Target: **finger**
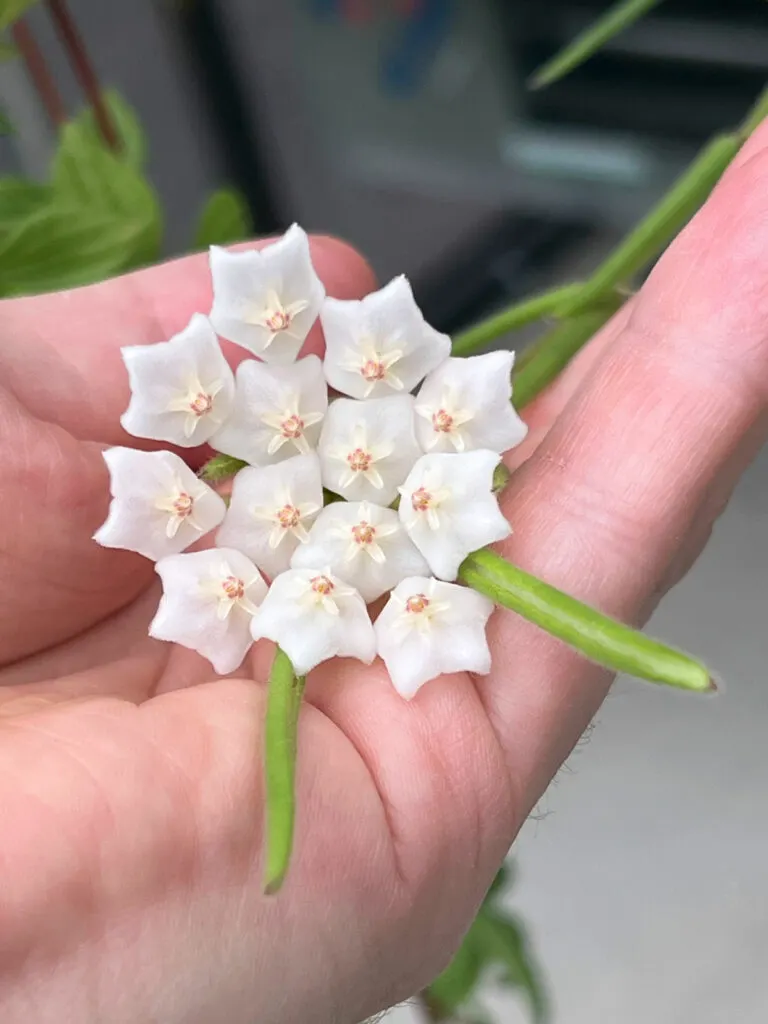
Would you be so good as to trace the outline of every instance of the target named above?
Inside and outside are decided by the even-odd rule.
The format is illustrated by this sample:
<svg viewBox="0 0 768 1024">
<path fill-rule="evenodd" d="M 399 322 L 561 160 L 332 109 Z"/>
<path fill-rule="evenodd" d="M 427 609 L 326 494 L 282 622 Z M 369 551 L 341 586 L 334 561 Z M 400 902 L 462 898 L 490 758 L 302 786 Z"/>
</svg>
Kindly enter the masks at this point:
<svg viewBox="0 0 768 1024">
<path fill-rule="evenodd" d="M 700 511 L 712 494 L 719 492 L 719 505 L 734 481 L 725 479 L 735 460 L 743 459 L 764 435 L 768 384 L 768 279 L 765 269 L 768 246 L 768 139 L 763 131 L 694 221 L 663 258 L 638 297 L 627 324 L 575 394 L 535 455 L 514 477 L 505 509 L 516 531 L 503 553 L 527 570 L 628 622 L 643 621 L 666 581 L 668 566 L 684 547 L 694 524 L 701 533 Z M 491 622 L 497 651 L 493 676 L 478 685 L 510 762 L 510 769 L 526 780 L 530 803 L 537 798 L 590 719 L 606 691 L 610 679 L 531 626 L 504 612 Z"/>
<path fill-rule="evenodd" d="M 118 445 L 130 440 L 119 425 L 119 417 L 128 404 L 129 392 L 127 377 L 120 355 L 120 347 L 161 342 L 185 327 L 193 313 L 210 311 L 212 296 L 207 254 L 198 254 L 81 289 L 35 297 L 7 300 L 0 304 L 0 380 L 35 417 L 58 424 L 78 438 Z M 372 271 L 362 257 L 347 244 L 329 237 L 315 237 L 310 240 L 313 263 L 329 294 L 339 298 L 359 298 L 375 287 Z M 233 364 L 247 355 L 242 348 L 225 343 L 224 348 Z M 322 332 L 316 325 L 307 343 L 307 351 L 319 349 Z M 258 249 L 269 243 L 265 240 L 247 244 Z"/>
</svg>

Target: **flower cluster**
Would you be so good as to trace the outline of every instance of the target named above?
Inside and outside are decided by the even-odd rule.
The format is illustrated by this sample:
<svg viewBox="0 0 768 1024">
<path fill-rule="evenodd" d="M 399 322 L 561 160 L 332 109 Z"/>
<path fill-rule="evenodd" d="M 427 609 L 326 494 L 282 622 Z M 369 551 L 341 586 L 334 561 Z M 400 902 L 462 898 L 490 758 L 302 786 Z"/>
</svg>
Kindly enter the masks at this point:
<svg viewBox="0 0 768 1024">
<path fill-rule="evenodd" d="M 105 453 L 113 493 L 109 516 L 94 538 L 104 546 L 131 549 L 155 561 L 164 590 L 150 635 L 196 649 L 222 674 L 237 669 L 254 640 L 267 637 L 281 646 L 300 675 L 332 656 L 351 656 L 368 663 L 381 655 L 398 692 L 410 698 L 424 682 L 443 672 L 490 670 L 485 627 L 493 606 L 488 599 L 455 583 L 461 561 L 472 551 L 508 536 L 511 529 L 499 509 L 491 484 L 502 453 L 521 442 L 527 430 L 510 403 L 513 353 L 500 352 L 464 359 L 450 358 L 450 339 L 427 325 L 403 276 L 357 302 L 328 298 L 312 266 L 307 235 L 295 225 L 277 242 L 260 251 L 233 253 L 213 246 L 209 258 L 215 296 L 209 319 L 196 313 L 183 331 L 164 343 L 122 349 L 132 396 L 121 423 L 131 435 L 186 448 L 204 445 L 249 464 L 235 476 L 228 503 L 175 453 L 115 447 Z M 326 339 L 326 357 L 297 357 L 318 316 Z M 241 362 L 234 375 L 222 353 L 218 335 L 245 348 L 255 357 Z M 373 624 L 367 606 L 388 594 L 388 600 Z M 186 550 L 218 527 L 213 547 Z"/>
</svg>

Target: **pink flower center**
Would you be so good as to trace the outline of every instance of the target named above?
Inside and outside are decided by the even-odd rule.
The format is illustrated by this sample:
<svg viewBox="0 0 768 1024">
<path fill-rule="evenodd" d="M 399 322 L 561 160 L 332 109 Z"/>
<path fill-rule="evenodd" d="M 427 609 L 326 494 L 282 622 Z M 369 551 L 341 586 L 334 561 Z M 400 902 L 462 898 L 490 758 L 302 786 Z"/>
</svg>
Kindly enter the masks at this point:
<svg viewBox="0 0 768 1024">
<path fill-rule="evenodd" d="M 229 576 L 222 580 L 221 585 L 226 597 L 233 601 L 243 599 L 245 592 L 245 588 L 244 581 L 234 576 Z"/>
<path fill-rule="evenodd" d="M 291 324 L 291 315 L 285 311 L 281 310 L 277 310 L 266 317 L 265 324 L 271 331 L 276 332 L 286 329 Z"/>
<path fill-rule="evenodd" d="M 334 589 L 334 585 L 330 579 L 324 575 L 320 575 L 311 579 L 310 582 L 311 587 L 314 592 L 321 595 L 326 596 L 330 595 Z"/>
<path fill-rule="evenodd" d="M 366 452 L 360 448 L 356 448 L 347 455 L 347 461 L 351 469 L 358 472 L 365 472 L 370 468 L 373 458 L 371 454 Z"/>
<path fill-rule="evenodd" d="M 409 597 L 405 604 L 405 609 L 407 613 L 419 614 L 425 611 L 430 603 L 429 599 L 422 593 Z"/>
<path fill-rule="evenodd" d="M 412 493 L 411 498 L 412 509 L 418 512 L 427 512 L 432 505 L 433 501 L 433 497 L 423 486 Z"/>
<path fill-rule="evenodd" d="M 432 419 L 433 427 L 435 431 L 448 433 L 453 429 L 454 419 L 445 409 L 440 408 L 433 414 Z"/>
<path fill-rule="evenodd" d="M 192 515 L 194 504 L 194 498 L 185 492 L 181 492 L 173 502 L 173 510 L 175 515 L 181 519 L 185 519 Z"/>
<path fill-rule="evenodd" d="M 298 415 L 293 414 L 281 423 L 281 431 L 283 436 L 290 439 L 295 439 L 301 437 L 303 433 L 305 424 L 303 420 Z"/>
<path fill-rule="evenodd" d="M 287 530 L 297 526 L 301 518 L 299 510 L 291 504 L 287 504 L 279 509 L 276 514 L 279 525 Z"/>
<path fill-rule="evenodd" d="M 210 412 L 213 406 L 213 396 L 199 391 L 189 403 L 190 410 L 198 417 L 202 416 Z"/>
<path fill-rule="evenodd" d="M 383 380 L 386 376 L 386 368 L 382 362 L 373 359 L 369 359 L 365 361 L 360 370 L 362 377 L 369 382 L 374 382 Z"/>
<path fill-rule="evenodd" d="M 374 540 L 376 531 L 374 527 L 364 520 L 352 527 L 352 535 L 354 540 L 357 544 L 364 545 L 371 544 Z"/>
</svg>

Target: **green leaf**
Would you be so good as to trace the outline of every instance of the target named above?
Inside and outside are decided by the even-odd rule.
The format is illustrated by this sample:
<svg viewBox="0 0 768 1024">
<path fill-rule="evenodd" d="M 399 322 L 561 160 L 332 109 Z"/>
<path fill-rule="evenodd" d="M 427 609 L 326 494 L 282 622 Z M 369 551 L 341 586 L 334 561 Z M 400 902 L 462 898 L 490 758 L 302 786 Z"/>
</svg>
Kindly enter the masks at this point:
<svg viewBox="0 0 768 1024">
<path fill-rule="evenodd" d="M 627 673 L 641 679 L 699 692 L 707 692 L 714 688 L 710 673 L 705 666 L 688 655 L 667 646 L 605 615 L 523 571 L 489 550 L 481 550 L 472 554 L 463 562 L 459 572 L 460 579 L 498 604 L 514 611 L 584 654 L 593 661 L 614 671 Z"/>
<path fill-rule="evenodd" d="M 245 239 L 253 232 L 253 226 L 248 207 L 240 193 L 233 189 L 221 189 L 209 197 L 202 211 L 195 235 L 194 248 L 203 250 L 211 245 L 225 245 Z"/>
<path fill-rule="evenodd" d="M 514 876 L 514 869 L 511 861 L 506 861 L 501 867 L 497 873 L 485 897 L 484 905 L 491 905 L 495 903 L 499 896 L 509 889 Z"/>
<path fill-rule="evenodd" d="M 143 228 L 140 223 L 94 209 L 89 211 L 80 207 L 49 205 L 24 218 L 0 240 L 0 294 L 7 296 L 28 294 L 73 287 L 103 279 L 124 269 L 126 253 L 137 250 Z"/>
<path fill-rule="evenodd" d="M 0 31 L 6 28 L 20 18 L 25 12 L 29 8 L 38 0 L 0 0 Z"/>
<path fill-rule="evenodd" d="M 471 997 L 478 982 L 483 965 L 472 937 L 473 925 L 450 964 L 428 987 L 429 1003 L 445 1017 L 455 1014 Z"/>
<path fill-rule="evenodd" d="M 535 72 L 528 83 L 531 88 L 538 89 L 548 85 L 563 77 L 587 60 L 612 38 L 627 28 L 661 2 L 661 0 L 619 0 L 553 58 Z"/>
<path fill-rule="evenodd" d="M 106 149 L 100 140 L 91 138 L 87 129 L 77 122 L 71 122 L 63 128 L 59 147 L 53 165 L 53 189 L 58 201 L 70 206 L 80 206 L 85 210 L 96 210 L 126 222 L 123 237 L 132 239 L 131 247 L 126 249 L 122 269 L 131 269 L 153 261 L 158 255 L 162 230 L 160 207 L 153 189 L 141 173 L 133 166 Z"/>
<path fill-rule="evenodd" d="M 290 659 L 278 648 L 276 652 L 269 680 L 265 728 L 266 824 L 266 862 L 264 878 L 264 891 L 268 894 L 275 893 L 281 887 L 289 866 L 293 844 L 295 813 L 295 769 L 297 753 L 297 737 L 299 714 L 305 683 L 304 677 L 296 677 Z"/>
<path fill-rule="evenodd" d="M 234 476 L 242 469 L 248 466 L 247 462 L 222 453 L 217 453 L 204 464 L 198 475 L 206 481 L 214 483 L 224 481 Z"/>
<path fill-rule="evenodd" d="M 18 55 L 18 50 L 14 44 L 4 39 L 0 39 L 0 61 L 15 59 Z"/>
<path fill-rule="evenodd" d="M 115 89 L 108 89 L 103 92 L 102 97 L 120 143 L 120 150 L 115 155 L 137 170 L 141 170 L 145 164 L 147 152 L 147 142 L 145 133 L 137 115 L 133 109 Z M 106 148 L 100 132 L 92 109 L 88 107 L 79 114 L 71 123 L 82 133 L 85 139 Z"/>
<path fill-rule="evenodd" d="M 501 968 L 500 983 L 506 987 L 524 992 L 529 1002 L 533 1021 L 537 1024 L 545 1024 L 549 1017 L 548 997 L 537 967 L 532 957 L 524 928 L 512 915 L 481 911 L 472 928 L 472 938 L 484 967 L 496 965 Z"/>
<path fill-rule="evenodd" d="M 49 187 L 26 179 L 11 177 L 0 178 L 0 231 L 4 231 L 10 226 L 25 218 L 45 205 L 50 200 L 51 192 Z"/>
</svg>

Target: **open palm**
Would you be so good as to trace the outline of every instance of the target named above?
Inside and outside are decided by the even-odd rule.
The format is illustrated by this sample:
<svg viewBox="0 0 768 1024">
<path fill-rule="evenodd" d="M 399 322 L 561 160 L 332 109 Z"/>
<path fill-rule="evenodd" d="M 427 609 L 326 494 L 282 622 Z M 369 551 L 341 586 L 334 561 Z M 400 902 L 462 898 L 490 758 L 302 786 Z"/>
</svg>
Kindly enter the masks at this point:
<svg viewBox="0 0 768 1024">
<path fill-rule="evenodd" d="M 610 678 L 531 626 L 502 611 L 490 621 L 495 665 L 490 677 L 451 676 L 429 684 L 411 704 L 395 695 L 380 664 L 330 663 L 312 673 L 300 725 L 297 846 L 292 872 L 278 897 L 261 895 L 262 804 L 261 749 L 265 688 L 272 650 L 259 644 L 235 678 L 217 679 L 197 655 L 150 640 L 146 628 L 159 598 L 152 565 L 137 555 L 100 548 L 89 539 L 107 511 L 108 481 L 100 450 L 107 444 L 130 443 L 117 422 L 128 398 L 119 347 L 164 340 L 210 303 L 205 257 L 193 257 L 80 291 L 6 302 L 0 306 L 0 683 L 0 811 L 5 826 L 0 844 L 0 1016 L 4 1021 L 183 1022 L 353 1022 L 415 991 L 436 973 L 452 953 L 521 823 L 599 705 Z M 504 552 L 526 569 L 628 621 L 639 622 L 697 554 L 739 474 L 763 438 L 768 397 L 768 133 L 764 127 L 746 147 L 709 204 L 667 254 L 642 292 L 525 415 L 532 428 L 504 502 L 515 531 Z M 342 243 L 316 238 L 312 258 L 331 296 L 355 298 L 374 286 L 365 263 Z"/>
</svg>

